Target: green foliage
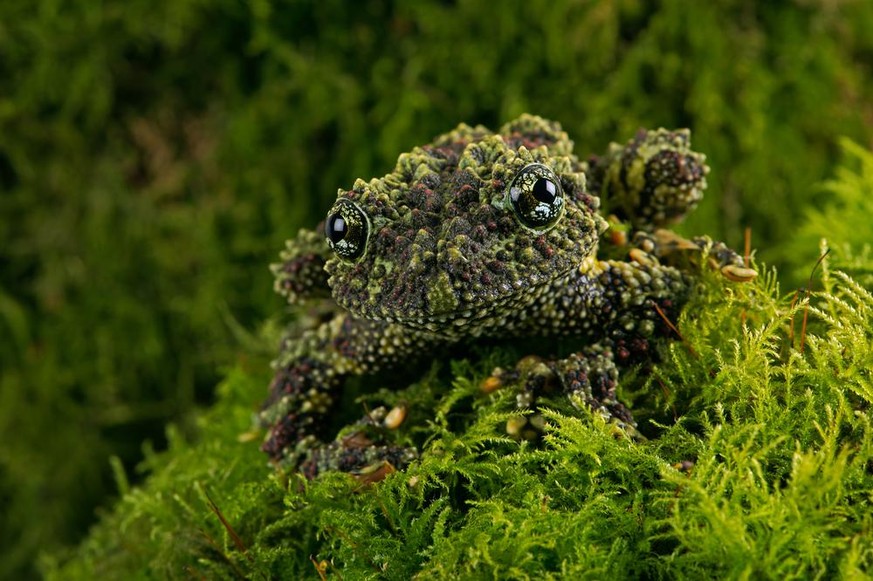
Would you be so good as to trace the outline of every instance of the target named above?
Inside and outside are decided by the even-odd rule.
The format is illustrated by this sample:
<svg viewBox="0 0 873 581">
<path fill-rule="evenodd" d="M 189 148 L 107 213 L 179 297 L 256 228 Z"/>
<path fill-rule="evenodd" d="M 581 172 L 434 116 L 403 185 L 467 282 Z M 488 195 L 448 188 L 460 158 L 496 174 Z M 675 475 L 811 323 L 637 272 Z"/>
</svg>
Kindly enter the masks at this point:
<svg viewBox="0 0 873 581">
<path fill-rule="evenodd" d="M 658 396 L 636 398 L 647 403 L 650 416 L 640 426 L 649 439 L 631 440 L 614 426 L 557 398 L 551 402 L 546 434 L 540 443 L 518 442 L 505 436 L 506 421 L 517 414 L 512 393 L 481 394 L 479 383 L 506 354 L 497 349 L 473 362 L 460 360 L 401 391 L 381 395 L 409 402 L 415 414 L 429 409 L 430 422 L 422 433 L 397 435 L 427 442 L 419 463 L 368 486 L 345 474 L 329 473 L 310 483 L 293 474 L 271 474 L 251 437 L 239 438 L 250 425 L 250 400 L 265 379 L 237 369 L 221 385 L 218 404 L 200 417 L 201 438 L 193 445 L 171 434 L 169 452 L 149 456 L 144 465 L 152 474 L 146 484 L 127 493 L 114 512 L 106 516 L 72 560 L 45 562 L 50 578 L 134 577 L 285 578 L 314 577 L 319 566 L 344 578 L 576 578 L 703 577 L 760 578 L 861 577 L 873 564 L 872 474 L 873 428 L 868 412 L 873 399 L 869 370 L 873 367 L 873 295 L 843 273 L 826 274 L 827 291 L 792 307 L 791 294 L 780 296 L 772 275 L 745 286 L 727 286 L 714 275 L 708 276 L 679 322 L 684 338 L 665 348 L 665 359 L 647 381 Z M 811 319 L 802 348 L 790 341 L 791 320 L 807 310 Z"/>
<path fill-rule="evenodd" d="M 640 126 L 689 126 L 713 168 L 708 197 L 685 229 L 739 243 L 741 226 L 750 225 L 761 258 L 790 267 L 793 280 L 807 280 L 822 234 L 831 237 L 835 264 L 869 287 L 870 257 L 862 245 L 870 196 L 845 197 L 854 179 L 869 184 L 869 164 L 861 154 L 824 192 L 815 185 L 831 174 L 838 157 L 837 135 L 871 143 L 873 7 L 869 2 L 640 1 L 495 3 L 483 1 L 391 3 L 299 2 L 204 0 L 86 2 L 10 0 L 0 5 L 0 442 L 0 578 L 32 573 L 33 555 L 73 541 L 93 519 L 94 509 L 112 488 L 112 475 L 137 464 L 145 437 L 164 447 L 160 429 L 170 419 L 179 428 L 169 456 L 149 457 L 154 473 L 149 489 L 224 474 L 222 489 L 267 523 L 252 498 L 282 499 L 282 488 L 267 494 L 253 466 L 262 460 L 245 446 L 232 446 L 232 430 L 216 411 L 194 416 L 191 409 L 210 400 L 218 366 L 232 363 L 240 350 L 262 354 L 262 343 L 248 344 L 246 332 L 280 309 L 266 268 L 286 236 L 323 215 L 336 188 L 388 170 L 398 154 L 463 121 L 496 125 L 526 110 L 562 121 L 582 156 L 629 136 Z M 674 362 L 695 386 L 712 386 L 707 375 L 723 361 L 743 377 L 770 369 L 774 335 L 787 323 L 764 323 L 777 310 L 775 294 L 761 291 L 747 309 L 758 343 L 737 339 L 737 353 L 727 352 L 731 319 L 718 318 L 718 298 L 699 321 L 721 349 L 695 349 L 701 359 Z M 157 528 L 168 535 L 186 531 L 194 555 L 221 555 L 198 531 L 207 526 L 211 540 L 226 541 L 200 495 L 189 496 Z M 447 534 L 465 538 L 457 507 L 449 503 L 429 518 Z M 289 563 L 311 575 L 308 555 L 314 544 L 256 562 Z M 752 413 L 764 400 L 741 396 L 740 384 L 719 376 L 741 413 Z M 478 559 L 485 563 L 525 546 L 511 534 Z M 261 399 L 264 384 L 234 376 L 232 389 L 246 389 L 246 406 Z M 620 560 L 629 548 L 595 545 L 573 549 Z M 177 556 L 153 562 L 178 575 L 182 542 L 162 548 Z M 186 444 L 195 431 L 203 442 L 228 438 L 220 452 Z M 818 220 L 807 209 L 836 197 L 843 201 Z M 477 504 L 479 519 L 521 513 Z M 157 534 L 136 540 L 151 559 L 161 541 Z M 667 383 L 663 380 L 681 407 L 696 393 Z M 189 453 L 178 473 L 157 466 Z M 675 434 L 676 448 L 694 452 L 699 444 Z M 250 561 L 234 553 L 233 565 L 252 572 Z M 775 372 L 768 380 L 784 392 L 787 379 Z M 737 365 L 739 355 L 752 356 L 758 367 Z M 213 497 L 223 510 L 233 510 L 216 488 Z M 104 523 L 106 547 L 120 542 Z M 632 394 L 643 410 L 647 391 Z M 455 548 L 440 544 L 447 564 Z M 810 334 L 805 359 L 817 348 Z M 230 409 L 224 394 L 216 410 Z M 120 549 L 118 560 L 137 558 Z M 161 499 L 176 502 L 165 488 Z"/>
<path fill-rule="evenodd" d="M 869 267 L 871 260 L 871 229 L 864 218 L 873 215 L 873 153 L 848 139 L 842 139 L 843 160 L 834 177 L 824 182 L 820 188 L 827 196 L 827 203 L 819 206 L 809 206 L 804 209 L 804 220 L 790 247 L 796 255 L 792 261 L 799 273 L 807 274 L 810 267 L 804 260 L 805 250 L 819 244 L 824 244 L 823 250 L 832 250 L 830 262 L 839 268 L 843 269 L 867 285 L 873 284 L 873 274 Z"/>
</svg>

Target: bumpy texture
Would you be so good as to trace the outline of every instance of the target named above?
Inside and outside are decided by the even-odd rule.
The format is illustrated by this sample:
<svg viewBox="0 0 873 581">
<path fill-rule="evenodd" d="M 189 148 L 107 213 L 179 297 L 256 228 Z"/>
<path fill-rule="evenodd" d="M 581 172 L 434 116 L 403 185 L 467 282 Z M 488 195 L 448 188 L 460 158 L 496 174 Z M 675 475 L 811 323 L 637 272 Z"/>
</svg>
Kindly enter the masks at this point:
<svg viewBox="0 0 873 581">
<path fill-rule="evenodd" d="M 330 468 L 366 475 L 382 466 L 401 467 L 415 458 L 415 451 L 379 444 L 379 430 L 390 429 L 389 422 L 367 417 L 352 434 L 325 445 L 322 425 L 348 376 L 368 374 L 415 360 L 438 349 L 485 336 L 502 337 L 576 335 L 589 339 L 586 347 L 563 360 L 523 360 L 514 371 L 495 370 L 493 384 L 517 386 L 519 407 L 534 407 L 540 394 L 557 389 L 625 426 L 633 427 L 633 417 L 615 397 L 618 367 L 650 358 L 651 339 L 671 333 L 665 318 L 674 318 L 687 294 L 696 259 L 678 260 L 681 255 L 704 256 L 731 280 L 747 280 L 756 276 L 733 251 L 704 237 L 686 240 L 659 228 L 680 218 L 700 201 L 708 169 L 701 154 L 691 152 L 689 131 L 641 131 L 623 147 L 613 143 L 607 154 L 581 162 L 573 155 L 573 144 L 558 124 L 528 114 L 494 132 L 465 125 L 401 156 L 393 172 L 341 191 L 320 232 L 300 231 L 274 267 L 277 289 L 293 304 L 331 294 L 337 304 L 307 330 L 285 337 L 261 422 L 271 428 L 262 448 L 278 463 L 300 467 L 309 476 Z M 598 248 L 608 223 L 599 213 L 602 196 L 614 219 L 626 222 L 632 235 L 611 237 L 612 253 L 625 259 L 598 259 Z M 534 414 L 529 425 L 507 426 L 508 432 L 525 436 L 536 423 Z"/>
<path fill-rule="evenodd" d="M 605 221 L 594 212 L 598 200 L 586 193 L 584 172 L 570 155 L 572 144 L 557 125 L 525 117 L 492 135 L 481 128 L 461 127 L 431 144 L 401 155 L 394 172 L 378 180 L 356 182 L 349 192 L 340 192 L 340 200 L 352 200 L 370 219 L 371 233 L 366 256 L 354 262 L 333 258 L 325 266 L 338 304 L 359 317 L 397 322 L 458 338 L 478 333 L 496 314 L 502 314 L 511 303 L 528 303 L 533 292 L 593 254 L 600 233 L 607 227 Z M 521 225 L 507 205 L 506 187 L 520 170 L 533 162 L 547 165 L 557 174 L 569 203 L 560 222 L 542 236 Z"/>
</svg>

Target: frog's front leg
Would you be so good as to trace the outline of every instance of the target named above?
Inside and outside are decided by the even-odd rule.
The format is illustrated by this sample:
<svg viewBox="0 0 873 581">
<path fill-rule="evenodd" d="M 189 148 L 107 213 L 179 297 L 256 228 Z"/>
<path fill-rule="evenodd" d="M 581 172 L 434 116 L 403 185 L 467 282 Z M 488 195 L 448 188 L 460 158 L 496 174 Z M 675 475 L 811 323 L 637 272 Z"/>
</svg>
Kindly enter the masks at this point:
<svg viewBox="0 0 873 581">
<path fill-rule="evenodd" d="M 628 255 L 631 260 L 643 264 L 652 263 L 653 256 L 659 262 L 687 269 L 699 265 L 701 256 L 705 257 L 705 263 L 711 268 L 718 271 L 729 280 L 736 282 L 747 282 L 757 278 L 757 272 L 745 265 L 745 261 L 739 254 L 722 242 L 713 240 L 707 236 L 697 236 L 687 240 L 670 230 L 657 229 L 653 232 L 638 231 L 633 234 Z"/>
<path fill-rule="evenodd" d="M 512 384 L 520 387 L 516 397 L 517 406 L 521 409 L 534 410 L 532 414 L 510 420 L 506 427 L 508 434 L 524 439 L 535 439 L 543 429 L 544 419 L 536 410 L 538 401 L 543 397 L 561 392 L 570 397 L 574 403 L 582 405 L 627 428 L 633 428 L 635 423 L 628 409 L 616 399 L 619 371 L 609 342 L 598 342 L 587 346 L 563 359 L 547 360 L 533 356 L 522 359 L 513 370 L 496 369 L 493 374 L 500 384 Z"/>
<path fill-rule="evenodd" d="M 539 360 L 524 359 L 513 371 L 495 370 L 495 376 L 501 384 L 519 384 L 518 405 L 523 408 L 534 407 L 539 398 L 550 391 L 560 391 L 624 426 L 631 427 L 635 425 L 630 412 L 616 397 L 619 367 L 652 359 L 654 355 L 652 341 L 673 333 L 665 318 L 674 320 L 687 295 L 688 279 L 678 270 L 669 266 L 616 261 L 601 261 L 588 265 L 553 284 L 552 292 L 562 292 L 560 301 L 547 301 L 533 318 L 537 325 L 560 334 L 578 334 L 591 339 L 592 343 L 563 359 Z M 535 433 L 528 424 L 507 426 L 523 436 Z M 537 421 L 536 413 L 531 420 Z"/>
<path fill-rule="evenodd" d="M 336 401 L 345 381 L 349 376 L 371 374 L 415 358 L 432 346 L 440 343 L 440 339 L 432 335 L 385 322 L 356 319 L 345 313 L 339 313 L 331 320 L 305 332 L 299 337 L 286 339 L 280 357 L 274 363 L 276 373 L 270 387 L 270 396 L 260 415 L 261 424 L 271 427 L 262 448 L 273 460 L 292 467 L 313 458 L 316 451 L 324 447 L 320 440 L 324 437 L 324 418 Z"/>
</svg>

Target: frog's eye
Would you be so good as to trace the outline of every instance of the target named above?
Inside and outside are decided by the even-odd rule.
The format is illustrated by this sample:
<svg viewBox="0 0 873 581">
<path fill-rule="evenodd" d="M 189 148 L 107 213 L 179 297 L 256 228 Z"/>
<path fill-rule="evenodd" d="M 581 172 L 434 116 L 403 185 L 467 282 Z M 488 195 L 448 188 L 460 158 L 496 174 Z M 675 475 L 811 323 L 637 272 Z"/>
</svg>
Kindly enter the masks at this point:
<svg viewBox="0 0 873 581">
<path fill-rule="evenodd" d="M 325 224 L 325 235 L 328 244 L 340 258 L 348 260 L 355 260 L 364 254 L 370 228 L 368 217 L 358 205 L 349 200 L 341 199 L 334 206 L 328 214 Z"/>
<path fill-rule="evenodd" d="M 542 164 L 534 163 L 523 167 L 512 181 L 508 189 L 508 197 L 516 215 L 521 224 L 539 233 L 546 231 L 556 224 L 561 217 L 564 205 L 564 199 L 560 181 L 551 169 Z"/>
</svg>

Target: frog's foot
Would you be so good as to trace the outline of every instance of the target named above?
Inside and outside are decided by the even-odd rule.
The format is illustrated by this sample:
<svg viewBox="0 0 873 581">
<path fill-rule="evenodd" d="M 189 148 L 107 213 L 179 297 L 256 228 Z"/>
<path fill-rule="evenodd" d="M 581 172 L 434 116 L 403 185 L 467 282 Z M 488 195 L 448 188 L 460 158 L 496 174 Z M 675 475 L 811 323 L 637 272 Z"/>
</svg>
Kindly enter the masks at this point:
<svg viewBox="0 0 873 581">
<path fill-rule="evenodd" d="M 404 469 L 419 456 L 414 448 L 404 447 L 372 441 L 364 432 L 355 432 L 326 445 L 313 449 L 308 459 L 301 464 L 300 470 L 309 480 L 326 471 L 339 471 L 348 473 L 364 483 L 376 482 L 393 472 Z"/>
<path fill-rule="evenodd" d="M 624 145 L 613 143 L 606 154 L 592 157 L 586 164 L 590 190 L 601 195 L 609 209 L 638 228 L 650 230 L 677 222 L 695 207 L 702 198 L 709 169 L 705 162 L 705 156 L 690 149 L 690 132 L 686 129 L 671 131 L 665 129 L 641 130 Z"/>
<path fill-rule="evenodd" d="M 536 410 L 538 401 L 544 396 L 554 393 L 565 393 L 576 406 L 583 405 L 599 413 L 605 418 L 634 433 L 636 425 L 629 410 L 616 399 L 618 372 L 612 350 L 599 344 L 594 344 L 566 358 L 557 360 L 546 360 L 535 357 L 527 357 L 521 360 L 514 370 L 496 369 L 486 384 L 494 385 L 493 377 L 502 385 L 516 385 L 520 387 L 516 397 L 518 408 L 534 410 L 532 414 L 510 420 L 507 424 L 507 431 L 510 435 L 523 439 L 535 439 L 542 431 L 544 420 Z"/>
<path fill-rule="evenodd" d="M 706 236 L 698 236 L 689 240 L 680 236 L 671 230 L 658 229 L 653 232 L 637 231 L 633 237 L 629 254 L 630 259 L 640 264 L 650 266 L 661 260 L 670 264 L 675 264 L 685 260 L 695 260 L 698 255 L 703 254 L 709 267 L 721 272 L 724 277 L 735 282 L 747 282 L 757 278 L 757 271 L 746 266 L 742 257 L 722 242 L 712 240 Z"/>
<path fill-rule="evenodd" d="M 270 395 L 258 416 L 258 422 L 269 430 L 261 449 L 269 455 L 276 463 L 296 465 L 314 447 L 319 445 L 318 434 L 319 421 L 329 410 L 333 403 L 331 392 L 340 382 L 325 364 L 308 358 L 300 359 L 278 369 L 270 386 Z"/>
<path fill-rule="evenodd" d="M 280 355 L 274 363 L 276 374 L 270 388 L 270 395 L 258 417 L 260 425 L 270 428 L 262 448 L 279 466 L 295 468 L 308 460 L 315 468 L 309 468 L 313 474 L 318 472 L 318 466 L 327 466 L 337 457 L 360 457 L 363 461 L 378 459 L 378 455 L 371 458 L 349 443 L 325 446 L 325 433 L 330 423 L 327 416 L 338 399 L 345 381 L 350 377 L 366 375 L 393 368 L 421 357 L 426 350 L 440 344 L 440 339 L 426 332 L 420 332 L 386 322 L 357 319 L 346 313 L 337 313 L 332 319 L 305 331 L 298 339 L 283 341 Z M 398 425 L 398 412 L 391 412 L 381 419 L 384 428 L 389 430 Z M 386 451 L 381 454 L 387 462 L 402 459 L 402 454 Z M 369 438 L 377 448 L 381 439 L 375 436 Z M 357 466 L 356 462 L 346 459 L 346 465 Z"/>
<path fill-rule="evenodd" d="M 348 429 L 334 441 L 326 445 L 320 444 L 311 448 L 307 455 L 307 459 L 299 466 L 301 471 L 309 480 L 326 471 L 339 471 L 348 473 L 364 483 L 378 482 L 392 472 L 404 469 L 419 456 L 414 448 L 400 446 L 392 442 L 388 432 L 397 428 L 405 415 L 405 407 L 396 407 L 388 412 L 383 406 L 373 410 Z"/>
<path fill-rule="evenodd" d="M 383 479 L 388 473 L 404 468 L 418 456 L 416 450 L 392 444 L 388 433 L 402 424 L 406 413 L 405 407 L 399 406 L 388 411 L 383 407 L 376 408 L 346 430 L 333 442 L 326 444 L 320 438 L 323 434 L 324 418 L 334 403 L 334 398 L 331 394 L 341 382 L 334 370 L 323 363 L 307 358 L 296 358 L 294 362 L 278 369 L 271 386 L 271 395 L 259 415 L 260 424 L 270 429 L 261 447 L 277 465 L 299 469 L 310 480 L 326 470 L 336 470 L 350 473 L 364 482 L 373 482 Z"/>
</svg>

